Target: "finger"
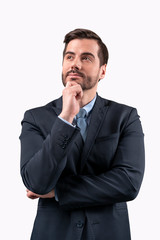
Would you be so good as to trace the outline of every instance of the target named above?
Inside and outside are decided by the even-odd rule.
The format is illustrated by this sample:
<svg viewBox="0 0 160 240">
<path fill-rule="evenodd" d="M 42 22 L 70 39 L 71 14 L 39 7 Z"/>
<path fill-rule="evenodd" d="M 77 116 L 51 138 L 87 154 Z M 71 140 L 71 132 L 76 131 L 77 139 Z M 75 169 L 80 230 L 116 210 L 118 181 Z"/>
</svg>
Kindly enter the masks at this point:
<svg viewBox="0 0 160 240">
<path fill-rule="evenodd" d="M 72 89 L 75 93 L 75 96 L 78 97 L 82 98 L 83 96 L 83 91 L 81 87 L 81 85 L 77 84 L 77 85 L 72 87 Z"/>
<path fill-rule="evenodd" d="M 66 84 L 66 88 L 73 86 L 71 83 L 71 82 L 68 81 Z"/>
<path fill-rule="evenodd" d="M 39 198 L 37 197 L 28 197 L 28 198 L 33 200 Z"/>
<path fill-rule="evenodd" d="M 74 81 L 68 81 L 66 84 L 66 88 L 69 87 L 77 85 L 80 85 Z"/>
<path fill-rule="evenodd" d="M 39 197 L 38 195 L 28 190 L 27 195 L 28 198 L 35 199 Z"/>
<path fill-rule="evenodd" d="M 72 85 L 73 84 L 69 82 L 68 81 L 67 86 L 63 91 L 63 95 L 64 93 L 68 93 L 76 97 L 81 98 L 82 98 L 83 94 L 83 91 L 81 85 L 76 83 Z"/>
<path fill-rule="evenodd" d="M 29 191 L 27 191 L 27 195 L 26 193 L 27 197 L 31 198 L 32 196 L 33 198 L 33 193 Z"/>
</svg>

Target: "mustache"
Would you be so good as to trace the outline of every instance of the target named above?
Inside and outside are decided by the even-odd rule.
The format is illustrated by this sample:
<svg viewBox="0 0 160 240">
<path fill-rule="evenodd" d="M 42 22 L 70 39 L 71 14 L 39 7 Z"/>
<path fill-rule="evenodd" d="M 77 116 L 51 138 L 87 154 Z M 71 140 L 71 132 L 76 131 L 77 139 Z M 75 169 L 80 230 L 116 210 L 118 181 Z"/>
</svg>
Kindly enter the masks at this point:
<svg viewBox="0 0 160 240">
<path fill-rule="evenodd" d="M 85 77 L 84 74 L 77 70 L 72 70 L 68 72 L 67 71 L 66 77 L 71 73 L 75 73 L 84 78 Z"/>
</svg>

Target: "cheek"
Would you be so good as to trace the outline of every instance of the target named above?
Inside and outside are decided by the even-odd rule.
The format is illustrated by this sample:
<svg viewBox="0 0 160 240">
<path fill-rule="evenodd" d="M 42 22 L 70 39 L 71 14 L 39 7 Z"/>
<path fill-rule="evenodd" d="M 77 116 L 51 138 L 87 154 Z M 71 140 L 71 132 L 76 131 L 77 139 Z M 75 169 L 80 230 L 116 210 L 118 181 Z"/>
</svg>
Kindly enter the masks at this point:
<svg viewBox="0 0 160 240">
<path fill-rule="evenodd" d="M 63 63 L 62 67 L 62 71 L 64 74 L 69 71 L 70 67 L 70 65 L 66 63 Z"/>
<path fill-rule="evenodd" d="M 63 66 L 62 68 L 62 72 L 64 76 L 65 75 L 67 71 L 66 69 L 67 68 Z"/>
<path fill-rule="evenodd" d="M 99 69 L 95 67 L 96 68 L 93 68 L 89 69 L 88 74 L 89 72 L 92 77 L 96 77 L 97 78 L 100 74 L 100 73 Z"/>
</svg>

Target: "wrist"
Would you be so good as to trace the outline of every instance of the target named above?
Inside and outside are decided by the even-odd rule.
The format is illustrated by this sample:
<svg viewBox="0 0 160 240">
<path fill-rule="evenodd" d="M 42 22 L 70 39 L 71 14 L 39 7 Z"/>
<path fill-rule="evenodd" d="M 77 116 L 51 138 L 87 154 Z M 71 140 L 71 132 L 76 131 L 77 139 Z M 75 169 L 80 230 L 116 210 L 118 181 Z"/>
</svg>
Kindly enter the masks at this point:
<svg viewBox="0 0 160 240">
<path fill-rule="evenodd" d="M 58 116 L 61 118 L 72 124 L 73 120 L 75 116 L 74 115 L 70 115 L 63 113 L 62 113 Z"/>
</svg>

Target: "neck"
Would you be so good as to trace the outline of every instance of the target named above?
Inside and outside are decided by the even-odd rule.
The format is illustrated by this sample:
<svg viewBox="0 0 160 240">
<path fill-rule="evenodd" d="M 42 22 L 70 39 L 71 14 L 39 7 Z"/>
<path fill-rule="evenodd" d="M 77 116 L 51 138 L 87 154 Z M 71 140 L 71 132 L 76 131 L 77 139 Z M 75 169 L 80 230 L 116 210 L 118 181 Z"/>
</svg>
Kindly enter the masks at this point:
<svg viewBox="0 0 160 240">
<path fill-rule="evenodd" d="M 93 100 L 93 99 L 96 95 L 97 90 L 96 92 L 97 89 L 96 88 L 94 92 L 92 88 L 91 90 L 84 90 L 83 92 L 83 96 L 81 100 L 80 105 L 81 108 L 86 105 Z"/>
</svg>

